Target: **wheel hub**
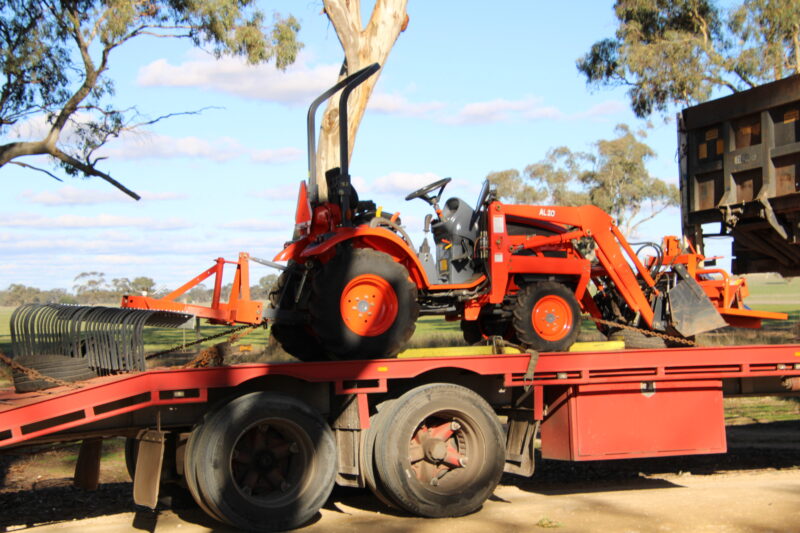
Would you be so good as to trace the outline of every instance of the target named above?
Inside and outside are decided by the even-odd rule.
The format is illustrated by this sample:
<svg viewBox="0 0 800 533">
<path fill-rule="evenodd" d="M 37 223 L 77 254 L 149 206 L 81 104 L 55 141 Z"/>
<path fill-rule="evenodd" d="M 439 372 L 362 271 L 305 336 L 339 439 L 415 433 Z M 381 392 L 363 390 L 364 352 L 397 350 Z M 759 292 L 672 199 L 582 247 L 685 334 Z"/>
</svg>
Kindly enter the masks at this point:
<svg viewBox="0 0 800 533">
<path fill-rule="evenodd" d="M 447 456 L 447 445 L 443 440 L 435 438 L 427 438 L 423 444 L 423 448 L 426 460 L 436 463 L 440 462 Z"/>
<path fill-rule="evenodd" d="M 424 423 L 419 426 L 410 443 L 409 450 L 409 458 L 417 479 L 432 486 L 438 486 L 441 479 L 451 471 L 465 467 L 467 463 L 466 449 L 461 434 L 461 426 L 457 421 L 445 422 L 430 420 L 431 424 Z"/>
<path fill-rule="evenodd" d="M 388 330 L 394 323 L 399 312 L 399 308 L 397 296 L 392 285 L 380 276 L 372 274 L 364 274 L 355 277 L 347 284 L 342 292 L 340 300 L 340 311 L 343 322 L 349 329 L 358 335 L 372 337 L 380 335 Z"/>
<path fill-rule="evenodd" d="M 535 332 L 546 340 L 553 341 L 560 340 L 570 333 L 572 325 L 572 312 L 568 303 L 562 297 L 555 295 L 546 295 L 534 304 L 531 315 L 531 322 Z"/>
</svg>

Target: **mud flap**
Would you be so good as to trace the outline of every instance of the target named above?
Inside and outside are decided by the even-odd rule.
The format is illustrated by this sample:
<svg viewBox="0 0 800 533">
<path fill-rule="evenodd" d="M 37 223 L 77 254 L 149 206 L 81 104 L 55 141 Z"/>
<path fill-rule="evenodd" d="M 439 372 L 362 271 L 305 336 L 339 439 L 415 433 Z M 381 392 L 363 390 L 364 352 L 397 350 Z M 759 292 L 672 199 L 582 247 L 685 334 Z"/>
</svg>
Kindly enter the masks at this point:
<svg viewBox="0 0 800 533">
<path fill-rule="evenodd" d="M 157 505 L 165 444 L 166 431 L 150 430 L 141 430 L 137 438 L 139 443 L 138 448 L 134 484 L 133 497 L 136 504 L 154 509 Z"/>
<path fill-rule="evenodd" d="M 528 410 L 515 410 L 509 417 L 506 444 L 506 458 L 504 472 L 524 477 L 531 477 L 535 469 L 535 438 L 541 422 L 533 420 L 532 413 Z"/>
<path fill-rule="evenodd" d="M 670 311 L 670 323 L 675 330 L 686 338 L 697 334 L 717 329 L 728 325 L 708 298 L 701 286 L 689 275 L 683 265 L 674 265 L 673 270 L 679 275 L 680 280 L 675 287 L 669 290 L 668 295 Z"/>
</svg>

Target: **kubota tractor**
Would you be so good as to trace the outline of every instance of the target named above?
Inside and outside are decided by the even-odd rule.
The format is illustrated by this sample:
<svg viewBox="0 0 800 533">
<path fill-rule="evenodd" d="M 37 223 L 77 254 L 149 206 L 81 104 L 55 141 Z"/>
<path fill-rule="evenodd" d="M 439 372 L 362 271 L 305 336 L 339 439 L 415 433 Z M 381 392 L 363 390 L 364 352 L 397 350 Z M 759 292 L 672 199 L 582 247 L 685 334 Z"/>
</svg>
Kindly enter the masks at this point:
<svg viewBox="0 0 800 533">
<path fill-rule="evenodd" d="M 654 244 L 655 255 L 643 263 L 619 231 L 611 217 L 595 206 L 579 207 L 508 205 L 498 201 L 489 183 L 485 182 L 474 207 L 458 197 L 441 201 L 450 178 L 439 180 L 409 194 L 405 200 L 422 199 L 434 209 L 425 221 L 426 238 L 417 250 L 395 214 L 381 211 L 372 201 L 360 201 L 348 174 L 347 99 L 352 90 L 380 68 L 375 64 L 349 76 L 315 99 L 308 112 L 309 183 L 300 184 L 294 237 L 274 259 L 288 263 L 270 297 L 272 333 L 287 351 L 301 359 L 389 357 L 395 355 L 412 335 L 418 315 L 441 315 L 460 322 L 466 341 L 473 343 L 490 336 L 500 336 L 540 351 L 567 351 L 579 333 L 582 312 L 598 320 L 600 330 L 608 334 L 618 325 L 685 338 L 732 323 L 738 326 L 759 327 L 762 318 L 783 318 L 782 314 L 751 311 L 742 305 L 743 280 L 718 279 L 715 271 L 703 270 L 703 256 L 683 253 L 676 240 L 668 240 L 668 251 Z M 314 120 L 318 105 L 339 91 L 340 167 L 325 171 L 329 200 L 321 201 L 316 184 Z M 433 234 L 434 248 L 428 244 L 427 232 Z"/>
</svg>

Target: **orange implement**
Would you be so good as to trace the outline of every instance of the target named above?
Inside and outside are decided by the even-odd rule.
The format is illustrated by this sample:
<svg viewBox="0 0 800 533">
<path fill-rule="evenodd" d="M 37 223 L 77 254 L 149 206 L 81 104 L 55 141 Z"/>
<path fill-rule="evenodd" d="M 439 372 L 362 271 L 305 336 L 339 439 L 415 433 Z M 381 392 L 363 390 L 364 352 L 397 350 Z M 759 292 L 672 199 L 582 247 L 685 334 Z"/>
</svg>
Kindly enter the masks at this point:
<svg viewBox="0 0 800 533">
<path fill-rule="evenodd" d="M 249 269 L 249 254 L 241 252 L 237 262 L 227 261 L 218 257 L 214 265 L 179 288 L 162 298 L 134 295 L 124 295 L 120 307 L 127 308 L 174 311 L 188 313 L 207 319 L 212 323 L 230 325 L 236 323 L 256 325 L 263 322 L 262 311 L 262 302 L 250 300 Z M 202 306 L 182 303 L 175 300 L 208 278 L 214 275 L 214 288 L 211 306 Z M 225 263 L 237 265 L 228 302 L 221 302 L 222 276 Z"/>
</svg>

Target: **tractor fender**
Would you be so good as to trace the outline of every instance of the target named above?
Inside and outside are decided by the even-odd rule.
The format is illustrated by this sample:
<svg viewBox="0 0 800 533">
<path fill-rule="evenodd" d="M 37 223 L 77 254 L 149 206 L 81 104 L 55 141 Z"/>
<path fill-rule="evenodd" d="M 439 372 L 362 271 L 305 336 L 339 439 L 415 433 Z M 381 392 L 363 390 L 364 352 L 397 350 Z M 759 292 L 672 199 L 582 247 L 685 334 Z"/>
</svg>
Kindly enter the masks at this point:
<svg viewBox="0 0 800 533">
<path fill-rule="evenodd" d="M 335 234 L 321 242 L 305 246 L 298 255 L 299 260 L 303 261 L 313 258 L 323 256 L 332 251 L 334 247 L 341 243 L 351 241 L 354 247 L 373 249 L 390 255 L 395 261 L 404 265 L 408 271 L 411 279 L 420 289 L 428 288 L 430 284 L 424 269 L 416 254 L 406 241 L 393 232 L 381 227 L 372 228 L 365 225 L 352 228 L 337 228 Z"/>
<path fill-rule="evenodd" d="M 289 244 L 272 259 L 277 262 L 290 260 L 299 261 L 302 253 L 309 243 L 309 238 L 303 238 Z"/>
</svg>

